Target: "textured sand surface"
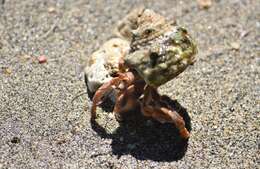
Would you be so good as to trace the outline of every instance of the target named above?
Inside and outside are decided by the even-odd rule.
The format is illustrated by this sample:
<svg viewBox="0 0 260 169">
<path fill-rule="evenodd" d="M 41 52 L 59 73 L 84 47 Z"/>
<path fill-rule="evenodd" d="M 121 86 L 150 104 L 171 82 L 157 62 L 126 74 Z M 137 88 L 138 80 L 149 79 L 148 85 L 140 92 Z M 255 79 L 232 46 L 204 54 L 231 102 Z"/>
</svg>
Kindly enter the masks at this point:
<svg viewBox="0 0 260 169">
<path fill-rule="evenodd" d="M 181 1 L 173 0 L 160 1 L 156 0 L 145 0 L 141 1 L 131 0 L 77 0 L 0 0 L 0 168 L 123 168 L 180 168 L 184 169 L 193 168 L 250 168 L 254 169 L 259 167 L 260 109 L 260 81 L 259 77 L 260 67 L 259 55 L 260 51 L 260 4 L 258 0 L 216 0 L 209 9 L 205 10 L 199 8 L 196 1 L 185 0 Z M 139 5 L 143 5 L 156 11 L 170 19 L 176 18 L 179 25 L 185 25 L 198 44 L 199 50 L 196 63 L 177 78 L 169 82 L 160 89 L 161 93 L 166 94 L 174 101 L 174 105 L 186 115 L 186 120 L 191 122 L 191 137 L 188 142 L 184 142 L 178 137 L 174 128 L 151 121 L 141 120 L 140 125 L 135 125 L 135 121 L 126 123 L 118 128 L 114 134 L 110 135 L 103 134 L 100 130 L 93 128 L 90 123 L 89 101 L 85 94 L 76 98 L 77 95 L 86 91 L 83 74 L 83 66 L 85 58 L 111 36 L 111 31 L 117 21 L 123 17 L 132 9 Z M 45 55 L 48 59 L 47 63 L 39 64 L 36 58 L 41 55 Z"/>
</svg>

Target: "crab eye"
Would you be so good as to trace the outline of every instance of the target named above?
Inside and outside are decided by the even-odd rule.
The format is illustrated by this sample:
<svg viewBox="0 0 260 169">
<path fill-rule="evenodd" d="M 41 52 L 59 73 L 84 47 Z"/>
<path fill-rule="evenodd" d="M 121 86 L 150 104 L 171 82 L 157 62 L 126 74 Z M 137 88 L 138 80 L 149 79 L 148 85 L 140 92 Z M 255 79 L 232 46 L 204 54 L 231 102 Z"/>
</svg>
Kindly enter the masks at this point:
<svg viewBox="0 0 260 169">
<path fill-rule="evenodd" d="M 145 35 L 150 35 L 153 31 L 154 33 L 154 29 L 146 29 L 144 32 Z"/>
</svg>

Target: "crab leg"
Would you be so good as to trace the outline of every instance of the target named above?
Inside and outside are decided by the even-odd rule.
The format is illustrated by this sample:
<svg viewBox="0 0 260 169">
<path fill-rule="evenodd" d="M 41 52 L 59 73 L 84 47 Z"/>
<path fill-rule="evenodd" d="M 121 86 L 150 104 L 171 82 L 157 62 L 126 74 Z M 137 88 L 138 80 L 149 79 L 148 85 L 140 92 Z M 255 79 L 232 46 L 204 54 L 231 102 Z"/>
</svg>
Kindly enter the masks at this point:
<svg viewBox="0 0 260 169">
<path fill-rule="evenodd" d="M 125 89 L 125 88 L 129 86 L 134 81 L 134 77 L 135 77 L 133 73 L 129 72 L 125 73 L 118 73 L 118 76 L 109 81 L 110 82 L 105 83 L 98 89 L 93 97 L 93 101 L 91 109 L 91 119 L 95 119 L 96 117 L 96 107 L 101 103 L 103 95 L 104 96 L 110 89 L 111 91 L 112 86 L 117 86 L 115 87 L 119 89 L 119 96 Z"/>
<path fill-rule="evenodd" d="M 134 85 L 130 85 L 126 90 L 119 94 L 118 98 L 117 96 L 116 104 L 115 104 L 113 112 L 115 113 L 117 120 L 120 120 L 120 114 L 121 114 L 128 111 L 134 107 L 138 104 L 137 98 L 134 97 L 134 93 L 135 87 Z"/>
<path fill-rule="evenodd" d="M 180 133 L 181 136 L 186 139 L 189 138 L 189 133 L 187 129 L 185 127 L 185 123 L 182 117 L 175 111 L 170 110 L 168 107 L 169 107 L 161 98 L 156 89 L 150 86 L 146 86 L 145 90 L 144 95 L 143 101 L 141 107 L 142 111 L 145 116 L 152 117 L 162 123 L 168 122 L 170 123 L 174 123 L 177 128 L 179 129 Z"/>
<path fill-rule="evenodd" d="M 128 87 L 126 90 L 122 90 L 122 92 L 119 92 L 116 103 L 114 108 L 114 112 L 117 113 L 119 113 L 127 111 L 136 107 L 136 105 L 139 105 L 139 97 L 143 94 L 145 83 L 144 81 L 138 81 L 133 84 L 129 86 Z M 125 102 L 127 103 L 124 103 Z"/>
<path fill-rule="evenodd" d="M 125 74 L 126 76 L 125 78 L 118 87 L 120 88 L 120 92 L 118 94 L 116 102 L 114 108 L 113 112 L 114 112 L 118 120 L 119 120 L 120 114 L 121 114 L 135 108 L 136 107 L 140 104 L 139 101 L 139 97 L 142 95 L 145 84 L 146 83 L 142 80 L 140 81 L 136 80 L 137 76 L 136 76 L 132 73 L 129 72 Z M 121 85 L 121 89 L 120 87 Z"/>
<path fill-rule="evenodd" d="M 164 107 L 159 108 L 161 109 L 163 113 L 168 114 L 166 115 L 170 116 L 171 120 L 179 130 L 181 137 L 186 138 L 184 139 L 188 139 L 190 135 L 188 130 L 186 129 L 184 120 L 183 119 L 179 114 L 175 111 L 170 110 Z"/>
<path fill-rule="evenodd" d="M 91 119 L 95 119 L 96 117 L 96 110 L 97 104 L 98 106 L 101 102 L 102 98 L 106 92 L 110 91 L 113 85 L 117 85 L 120 81 L 120 77 L 116 77 L 114 78 L 108 82 L 103 84 L 96 92 L 94 96 L 93 95 L 93 100 L 91 101 L 93 101 L 91 109 Z"/>
</svg>

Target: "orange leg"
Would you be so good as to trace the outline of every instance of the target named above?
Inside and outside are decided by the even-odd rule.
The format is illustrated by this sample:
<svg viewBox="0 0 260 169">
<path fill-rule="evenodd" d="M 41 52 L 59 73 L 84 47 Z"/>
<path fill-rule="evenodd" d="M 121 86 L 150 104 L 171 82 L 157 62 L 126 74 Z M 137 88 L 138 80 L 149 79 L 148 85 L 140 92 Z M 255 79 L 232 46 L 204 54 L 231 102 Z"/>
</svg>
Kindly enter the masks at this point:
<svg viewBox="0 0 260 169">
<path fill-rule="evenodd" d="M 96 118 L 96 107 L 101 103 L 102 99 L 102 98 L 108 91 L 112 90 L 112 86 L 116 86 L 116 90 L 117 88 L 119 91 L 119 95 L 118 95 L 119 97 L 121 92 L 122 93 L 127 87 L 133 83 L 135 79 L 135 75 L 131 72 L 128 72 L 124 73 L 118 73 L 118 77 L 113 78 L 113 79 L 108 82 L 104 84 L 98 89 L 93 97 L 92 101 L 93 101 L 91 109 L 91 118 L 92 120 Z M 116 100 L 118 100 L 117 98 Z"/>
<path fill-rule="evenodd" d="M 176 111 L 173 111 L 163 107 L 161 107 L 162 112 L 163 112 L 168 115 L 171 119 L 171 120 L 179 130 L 180 134 L 184 139 L 188 139 L 190 135 L 188 130 L 186 129 L 184 120 L 183 119 Z"/>
<path fill-rule="evenodd" d="M 183 119 L 176 111 L 172 111 L 168 105 L 163 101 L 155 88 L 148 86 L 147 85 L 144 92 L 144 96 L 143 101 L 141 107 L 142 111 L 145 116 L 151 117 L 157 120 L 162 123 L 168 122 L 169 123 L 174 123 L 177 128 L 179 129 L 180 133 L 181 136 L 186 139 L 189 138 L 189 133 L 187 129 L 185 127 L 185 123 Z"/>
<path fill-rule="evenodd" d="M 125 90 L 121 93 L 119 93 L 119 97 L 117 97 L 116 103 L 113 112 L 114 112 L 117 119 L 118 121 L 122 120 L 120 118 L 123 113 L 131 110 L 132 109 L 133 109 L 139 105 L 138 99 L 135 94 L 135 87 L 136 86 L 132 85 Z"/>
<path fill-rule="evenodd" d="M 98 89 L 93 97 L 93 98 L 92 102 L 93 101 L 91 109 L 91 119 L 95 119 L 96 117 L 96 109 L 97 105 L 101 104 L 102 98 L 106 93 L 107 92 L 111 90 L 113 85 L 118 85 L 119 81 L 120 83 L 120 79 L 121 78 L 117 77 L 114 78 L 110 81 L 104 84 Z"/>
<path fill-rule="evenodd" d="M 145 83 L 143 80 L 139 80 L 135 81 L 136 77 L 139 78 L 132 73 L 127 73 L 128 75 L 127 81 L 123 82 L 120 82 L 127 88 L 122 89 L 121 87 L 121 91 L 118 94 L 118 95 L 114 109 L 113 113 L 114 112 L 117 119 L 119 121 L 121 120 L 120 116 L 121 118 L 122 113 L 127 112 L 134 109 L 140 105 L 139 97 L 143 94 Z M 121 86 L 120 84 L 119 86 Z"/>
</svg>

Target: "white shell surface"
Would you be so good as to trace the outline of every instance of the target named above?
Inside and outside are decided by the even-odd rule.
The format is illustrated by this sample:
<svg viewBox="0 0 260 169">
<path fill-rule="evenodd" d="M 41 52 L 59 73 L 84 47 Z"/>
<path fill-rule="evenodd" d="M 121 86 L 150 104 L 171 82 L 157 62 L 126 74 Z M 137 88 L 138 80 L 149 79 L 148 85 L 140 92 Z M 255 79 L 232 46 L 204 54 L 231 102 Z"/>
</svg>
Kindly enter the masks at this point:
<svg viewBox="0 0 260 169">
<path fill-rule="evenodd" d="M 113 38 L 102 45 L 102 47 L 91 55 L 88 59 L 87 64 L 85 68 L 85 74 L 87 78 L 87 85 L 89 90 L 94 93 L 101 85 L 111 80 L 112 78 L 112 74 L 119 71 L 118 68 L 120 58 L 123 58 L 128 52 L 130 48 L 130 45 L 128 41 L 118 38 Z"/>
</svg>

